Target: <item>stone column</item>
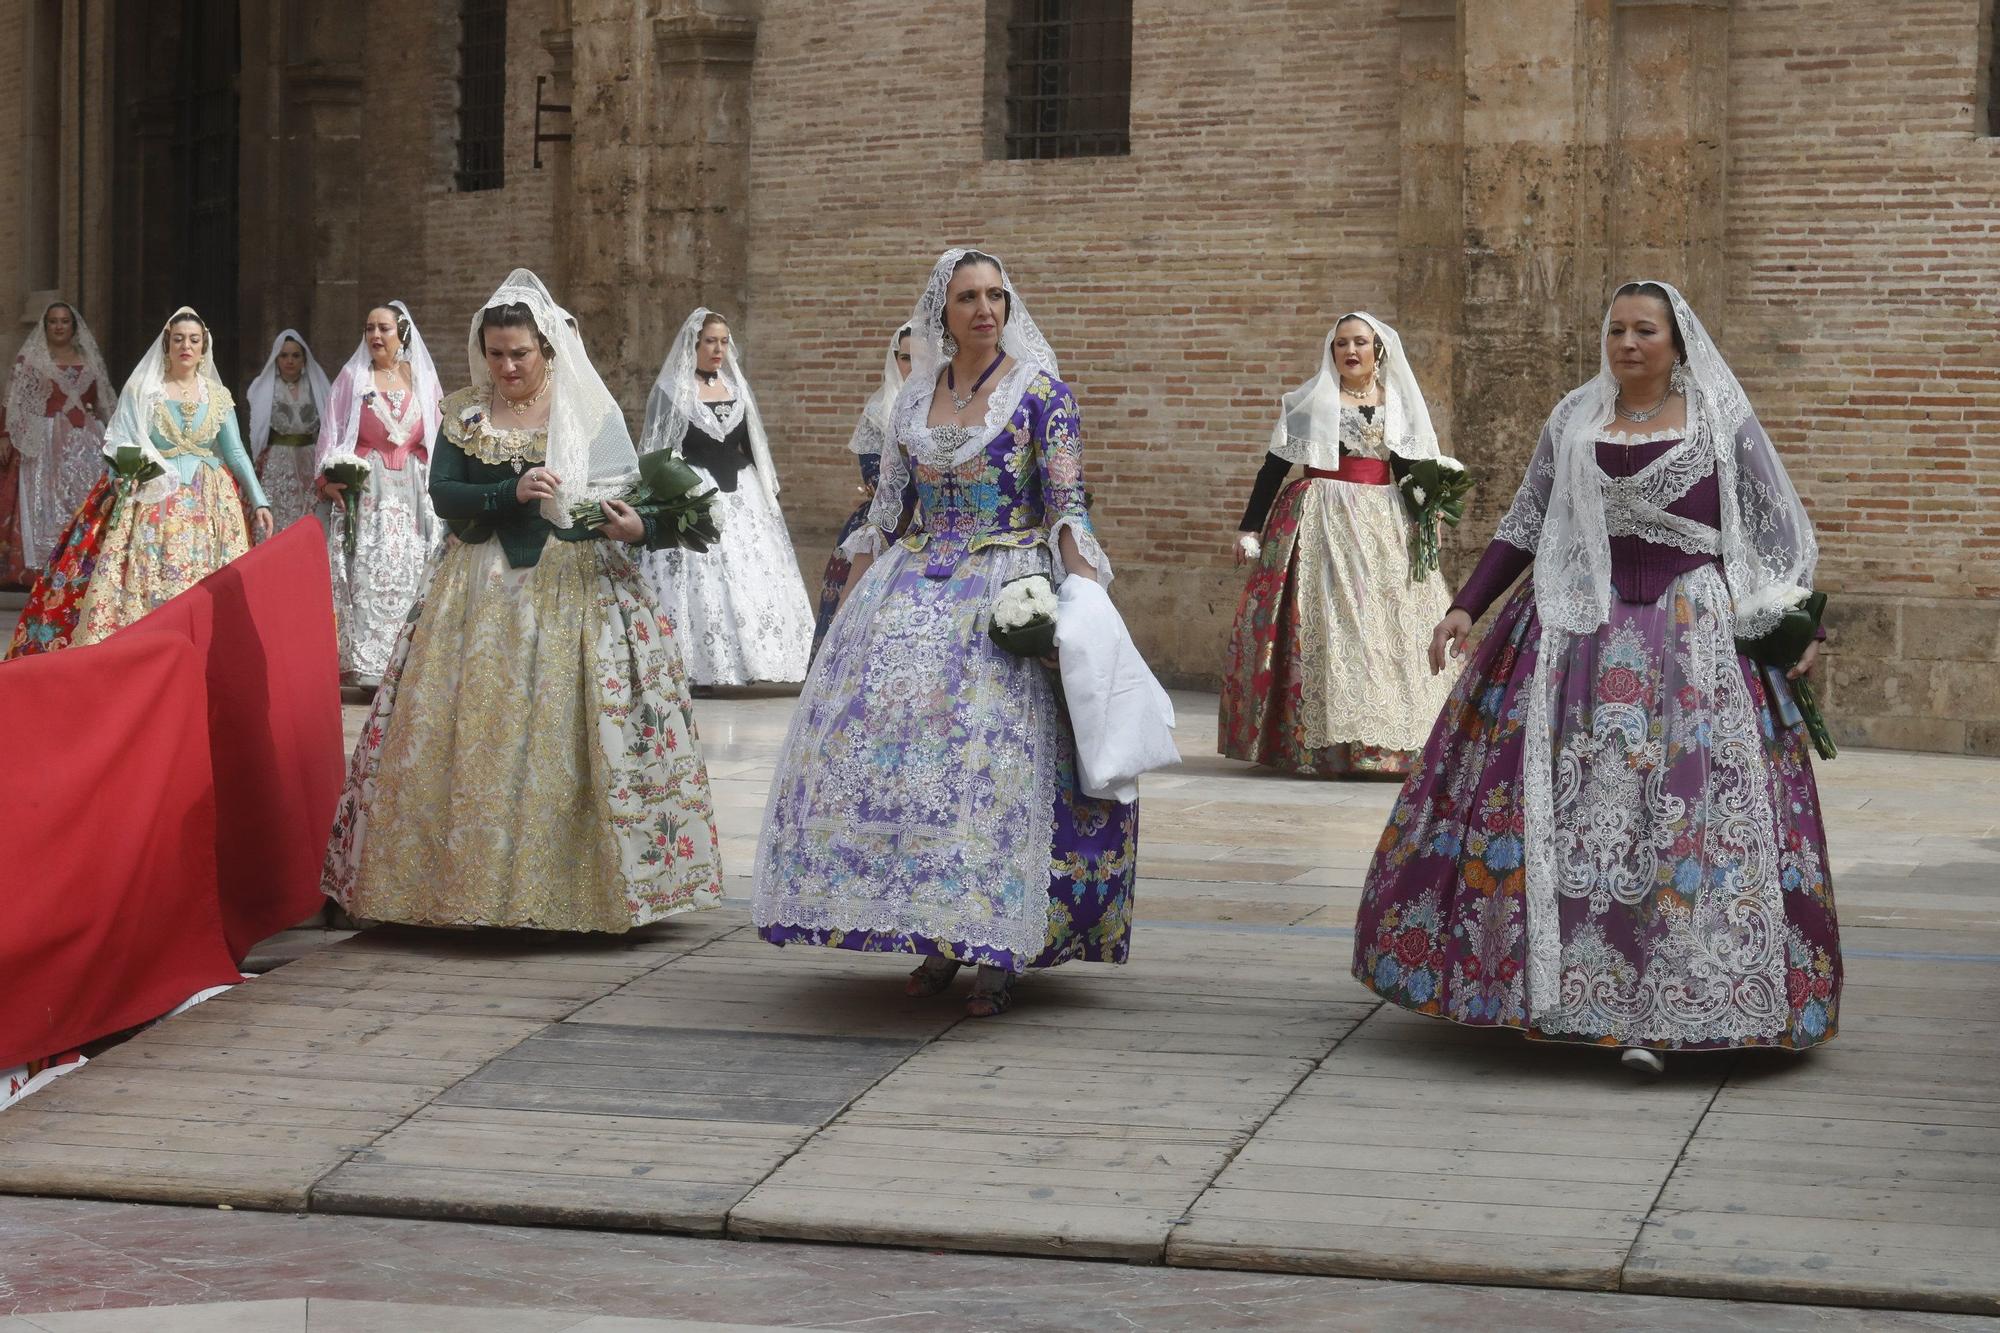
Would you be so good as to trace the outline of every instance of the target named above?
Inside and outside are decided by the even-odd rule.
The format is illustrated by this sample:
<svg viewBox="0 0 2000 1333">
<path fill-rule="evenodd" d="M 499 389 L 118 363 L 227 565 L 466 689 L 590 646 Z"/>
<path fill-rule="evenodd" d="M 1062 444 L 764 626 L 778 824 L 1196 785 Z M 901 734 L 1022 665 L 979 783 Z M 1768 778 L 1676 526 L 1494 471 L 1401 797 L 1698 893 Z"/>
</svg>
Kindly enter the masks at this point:
<svg viewBox="0 0 2000 1333">
<path fill-rule="evenodd" d="M 656 22 L 654 31 L 660 83 L 655 105 L 656 187 L 648 230 L 658 251 L 664 280 L 660 292 L 670 334 L 689 309 L 701 304 L 726 314 L 739 337 L 754 346 L 754 331 L 748 310 L 751 82 L 757 23 L 753 17 L 712 13 L 691 7 Z"/>
<path fill-rule="evenodd" d="M 1643 213 L 1621 208 L 1611 214 L 1613 279 L 1663 278 L 1681 287 L 1711 330 L 1720 324 L 1726 299 L 1726 199 L 1729 0 L 1615 0 L 1613 122 L 1617 134 L 1611 185 L 1616 198 L 1648 202 Z"/>
<path fill-rule="evenodd" d="M 660 322 L 658 257 L 649 251 L 646 222 L 653 183 L 650 107 L 656 74 L 648 40 L 656 6 L 627 0 L 572 0 L 568 31 L 571 142 L 568 146 L 568 190 L 557 195 L 554 227 L 566 283 L 556 294 L 577 317 L 595 365 L 635 426 L 640 423 L 646 390 L 664 350 L 651 331 Z"/>
<path fill-rule="evenodd" d="M 1454 361 L 1454 447 L 1487 479 L 1476 495 L 1465 538 L 1483 537 L 1505 509 L 1552 405 L 1595 369 L 1607 254 L 1610 0 L 1460 0 L 1464 132 L 1462 326 Z"/>
<path fill-rule="evenodd" d="M 1399 8 L 1399 141 L 1401 180 L 1398 232 L 1397 326 L 1446 453 L 1456 452 L 1453 409 L 1456 355 L 1463 306 L 1464 108 L 1457 0 L 1401 0 Z"/>
</svg>

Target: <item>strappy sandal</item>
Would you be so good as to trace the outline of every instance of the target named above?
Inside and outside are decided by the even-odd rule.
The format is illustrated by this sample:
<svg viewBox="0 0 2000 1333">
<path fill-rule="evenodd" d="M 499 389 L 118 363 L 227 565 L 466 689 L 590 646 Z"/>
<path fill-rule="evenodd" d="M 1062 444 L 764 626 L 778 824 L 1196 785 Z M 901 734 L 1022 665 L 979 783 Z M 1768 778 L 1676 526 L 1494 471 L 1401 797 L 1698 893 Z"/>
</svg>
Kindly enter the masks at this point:
<svg viewBox="0 0 2000 1333">
<path fill-rule="evenodd" d="M 991 1017 L 1004 1013 L 1012 1006 L 1014 974 L 990 965 L 980 965 L 966 1002 L 966 1013 L 972 1017 Z"/>
<path fill-rule="evenodd" d="M 961 966 L 959 962 L 935 956 L 927 956 L 918 967 L 909 974 L 906 984 L 906 995 L 915 998 L 926 998 L 940 994 L 950 986 Z"/>
</svg>

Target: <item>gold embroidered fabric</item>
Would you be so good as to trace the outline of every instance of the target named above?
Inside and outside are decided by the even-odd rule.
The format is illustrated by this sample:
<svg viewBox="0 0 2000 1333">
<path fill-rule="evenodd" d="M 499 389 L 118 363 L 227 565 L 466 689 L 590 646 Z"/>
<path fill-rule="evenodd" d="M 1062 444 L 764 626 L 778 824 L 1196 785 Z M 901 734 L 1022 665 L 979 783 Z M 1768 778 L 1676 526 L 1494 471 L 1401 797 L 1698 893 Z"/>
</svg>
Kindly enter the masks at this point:
<svg viewBox="0 0 2000 1333">
<path fill-rule="evenodd" d="M 489 465 L 513 465 L 517 471 L 528 465 L 539 465 L 546 460 L 547 442 L 546 426 L 523 430 L 504 428 L 498 425 L 492 413 L 488 393 L 474 387 L 465 387 L 448 396 L 442 404 L 443 425 L 447 437 L 469 456 Z"/>
<path fill-rule="evenodd" d="M 358 917 L 414 924 L 497 926 L 616 932 L 720 901 L 720 860 L 710 793 L 671 631 L 627 556 L 603 543 L 550 541 L 535 566 L 512 569 L 498 543 L 451 544 L 395 653 L 350 766 L 323 875 L 323 888 Z"/>
<path fill-rule="evenodd" d="M 1299 616 L 1302 724 L 1305 747 L 1315 750 L 1343 742 L 1402 750 L 1421 750 L 1453 683 L 1451 674 L 1431 675 L 1426 658 L 1431 632 L 1449 609 L 1449 594 L 1436 571 L 1420 584 L 1410 581 L 1409 519 L 1396 487 L 1312 479 L 1301 501 L 1294 572 Z M 1349 455 L 1387 457 L 1381 412 L 1373 423 L 1352 407 L 1343 409 L 1341 448 Z"/>
<path fill-rule="evenodd" d="M 164 399 L 154 406 L 154 435 L 164 457 L 170 458 L 191 454 L 213 457 L 213 451 L 208 447 L 220 432 L 225 416 L 236 408 L 233 398 L 221 385 L 208 384 L 207 412 L 192 427 L 176 402 Z"/>
<path fill-rule="evenodd" d="M 78 646 L 98 642 L 147 614 L 249 550 L 250 542 L 236 485 L 222 468 L 198 467 L 193 480 L 156 504 L 140 504 L 131 496 L 121 496 L 111 518 L 82 603 L 73 643 Z"/>
</svg>

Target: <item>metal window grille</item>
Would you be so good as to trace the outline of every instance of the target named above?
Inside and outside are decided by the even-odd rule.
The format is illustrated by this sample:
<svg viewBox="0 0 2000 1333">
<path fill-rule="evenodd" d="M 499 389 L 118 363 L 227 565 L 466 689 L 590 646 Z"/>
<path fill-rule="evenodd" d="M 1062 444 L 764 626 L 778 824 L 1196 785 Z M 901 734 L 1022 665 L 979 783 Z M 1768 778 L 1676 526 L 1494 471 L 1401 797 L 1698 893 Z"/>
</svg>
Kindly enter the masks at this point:
<svg viewBox="0 0 2000 1333">
<path fill-rule="evenodd" d="M 1009 159 L 1036 159 L 1129 154 L 1132 17 L 1132 0 L 1012 0 L 1008 30 L 1006 154 Z"/>
<path fill-rule="evenodd" d="M 504 182 L 504 122 L 506 79 L 506 0 L 460 0 L 461 30 L 456 184 L 461 192 L 500 188 Z"/>
</svg>

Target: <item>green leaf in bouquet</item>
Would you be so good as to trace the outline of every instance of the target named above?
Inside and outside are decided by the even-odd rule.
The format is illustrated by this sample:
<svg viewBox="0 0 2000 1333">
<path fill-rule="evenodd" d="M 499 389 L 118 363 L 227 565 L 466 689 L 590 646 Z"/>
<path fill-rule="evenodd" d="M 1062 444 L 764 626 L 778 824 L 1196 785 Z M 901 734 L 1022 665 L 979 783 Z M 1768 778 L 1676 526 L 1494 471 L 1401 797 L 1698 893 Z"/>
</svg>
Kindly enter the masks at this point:
<svg viewBox="0 0 2000 1333">
<path fill-rule="evenodd" d="M 1737 638 L 1736 643 L 1738 652 L 1756 662 L 1788 670 L 1802 658 L 1814 639 L 1821 623 L 1827 599 L 1825 592 L 1813 592 L 1799 605 L 1784 612 L 1772 629 L 1755 639 Z"/>
<path fill-rule="evenodd" d="M 704 484 L 700 475 L 679 456 L 664 450 L 642 455 L 638 464 L 642 493 L 646 499 L 656 502 L 670 502 L 690 495 Z"/>
</svg>

